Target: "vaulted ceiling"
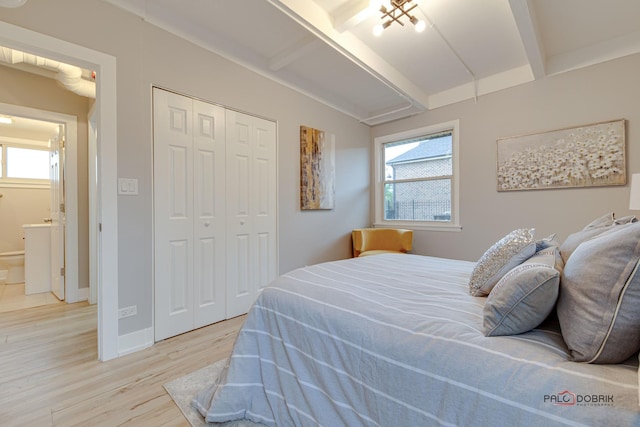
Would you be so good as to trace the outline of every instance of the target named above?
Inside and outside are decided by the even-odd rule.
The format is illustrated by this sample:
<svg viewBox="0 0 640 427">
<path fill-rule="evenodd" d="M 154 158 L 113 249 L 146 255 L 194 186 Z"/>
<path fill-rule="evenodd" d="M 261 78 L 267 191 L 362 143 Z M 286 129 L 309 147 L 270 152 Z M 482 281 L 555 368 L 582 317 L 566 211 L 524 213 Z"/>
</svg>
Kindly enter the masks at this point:
<svg viewBox="0 0 640 427">
<path fill-rule="evenodd" d="M 428 24 L 425 31 L 418 33 L 405 18 L 402 26 L 394 22 L 378 37 L 373 35 L 372 28 L 381 22 L 380 1 L 360 0 L 104 0 L 139 16 L 149 22 L 283 84 L 308 95 L 369 125 L 387 122 L 538 79 L 640 52 L 640 0 L 411 0 L 417 6 L 411 13 Z"/>
</svg>

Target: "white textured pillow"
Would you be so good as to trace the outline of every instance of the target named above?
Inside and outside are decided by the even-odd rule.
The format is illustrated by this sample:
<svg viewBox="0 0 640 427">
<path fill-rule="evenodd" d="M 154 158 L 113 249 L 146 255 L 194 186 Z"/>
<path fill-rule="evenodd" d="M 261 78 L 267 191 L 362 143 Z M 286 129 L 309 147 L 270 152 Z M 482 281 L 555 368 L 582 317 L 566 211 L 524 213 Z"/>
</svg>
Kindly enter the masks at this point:
<svg viewBox="0 0 640 427">
<path fill-rule="evenodd" d="M 536 250 L 536 243 L 533 239 L 535 230 L 533 229 L 518 229 L 513 231 L 501 239 L 489 248 L 482 256 L 477 263 L 471 275 L 469 286 L 471 295 L 479 297 L 487 296 L 498 281 L 510 270 L 514 267 L 520 264 L 532 256 Z"/>
<path fill-rule="evenodd" d="M 499 336 L 520 334 L 529 331 L 542 323 L 553 310 L 558 296 L 560 277 L 560 272 L 554 267 L 557 263 L 558 249 L 554 246 L 542 250 L 523 263 L 510 270 L 494 287 L 488 297 L 483 310 L 483 328 L 486 336 Z"/>
<path fill-rule="evenodd" d="M 561 278 L 560 295 L 558 299 L 557 312 L 563 337 L 570 351 L 572 360 L 591 363 L 621 363 L 640 349 L 640 275 L 637 271 L 640 260 L 640 223 L 633 222 L 623 225 L 617 225 L 604 233 L 580 244 L 567 261 Z"/>
</svg>

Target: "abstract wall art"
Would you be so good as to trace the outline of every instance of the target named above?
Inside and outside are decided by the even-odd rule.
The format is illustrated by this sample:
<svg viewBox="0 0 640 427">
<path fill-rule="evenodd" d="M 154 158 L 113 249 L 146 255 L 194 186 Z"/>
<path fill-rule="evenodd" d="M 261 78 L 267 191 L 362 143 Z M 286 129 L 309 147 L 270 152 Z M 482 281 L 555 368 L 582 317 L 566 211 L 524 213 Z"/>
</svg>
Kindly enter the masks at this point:
<svg viewBox="0 0 640 427">
<path fill-rule="evenodd" d="M 335 172 L 335 139 L 333 135 L 320 130 L 305 126 L 300 126 L 300 201 L 302 210 L 313 210 L 334 209 Z"/>
</svg>

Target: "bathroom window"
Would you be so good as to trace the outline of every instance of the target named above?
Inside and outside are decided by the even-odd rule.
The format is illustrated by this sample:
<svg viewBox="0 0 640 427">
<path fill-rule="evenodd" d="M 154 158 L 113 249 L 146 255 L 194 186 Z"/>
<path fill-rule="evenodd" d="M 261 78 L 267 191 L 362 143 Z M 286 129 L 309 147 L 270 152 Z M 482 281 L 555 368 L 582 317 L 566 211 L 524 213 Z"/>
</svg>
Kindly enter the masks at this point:
<svg viewBox="0 0 640 427">
<path fill-rule="evenodd" d="M 49 186 L 49 152 L 48 148 L 43 146 L 19 144 L 2 142 L 0 145 L 0 185 L 4 186 L 19 187 L 36 187 Z"/>
</svg>

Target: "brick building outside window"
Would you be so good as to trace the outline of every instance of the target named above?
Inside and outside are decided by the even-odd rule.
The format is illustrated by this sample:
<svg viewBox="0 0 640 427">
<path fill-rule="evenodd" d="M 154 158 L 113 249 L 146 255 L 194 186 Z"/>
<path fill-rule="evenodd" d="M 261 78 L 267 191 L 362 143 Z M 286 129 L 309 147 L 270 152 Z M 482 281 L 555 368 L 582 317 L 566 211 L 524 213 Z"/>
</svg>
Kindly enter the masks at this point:
<svg viewBox="0 0 640 427">
<path fill-rule="evenodd" d="M 423 139 L 391 144 L 385 148 L 385 220 L 436 221 L 451 221 L 451 186 L 453 173 L 452 160 L 452 134 L 448 132 Z M 404 144 L 411 148 L 401 154 L 393 156 L 393 150 L 398 150 Z"/>
</svg>

